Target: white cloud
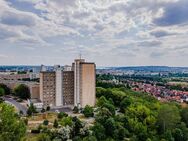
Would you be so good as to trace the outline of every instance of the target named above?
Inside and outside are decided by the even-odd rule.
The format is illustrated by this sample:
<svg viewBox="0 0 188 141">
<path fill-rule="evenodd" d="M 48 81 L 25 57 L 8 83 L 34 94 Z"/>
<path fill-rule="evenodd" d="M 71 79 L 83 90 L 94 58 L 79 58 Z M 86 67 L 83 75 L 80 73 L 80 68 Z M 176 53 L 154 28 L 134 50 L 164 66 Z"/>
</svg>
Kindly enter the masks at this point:
<svg viewBox="0 0 188 141">
<path fill-rule="evenodd" d="M 166 56 L 166 55 L 171 56 L 165 61 L 167 65 L 171 61 L 173 56 L 178 56 L 182 51 L 186 51 L 187 42 L 185 42 L 188 36 L 188 25 L 186 24 L 180 26 L 176 25 L 166 26 L 164 27 L 156 24 L 155 20 L 164 16 L 166 11 L 170 5 L 174 4 L 181 5 L 181 0 L 141 0 L 137 1 L 133 0 L 36 0 L 14 0 L 18 2 L 27 2 L 33 10 L 17 6 L 7 0 L 0 0 L 0 42 L 7 41 L 10 43 L 16 43 L 17 46 L 28 46 L 33 52 L 36 45 L 40 51 L 45 47 L 50 50 L 44 54 L 47 55 L 53 55 L 54 57 L 58 55 L 66 56 L 66 53 L 73 54 L 69 56 L 71 57 L 80 52 L 82 52 L 86 57 L 94 59 L 101 64 L 109 65 L 114 62 L 107 61 L 110 59 L 109 55 L 111 55 L 113 59 L 117 59 L 114 63 L 119 62 L 122 66 L 127 58 L 131 63 L 139 65 L 139 63 L 146 64 L 152 64 L 155 59 Z M 136 60 L 131 60 L 133 55 Z M 127 60 L 124 64 L 130 64 Z M 181 50 L 177 52 L 173 50 Z M 177 64 L 179 62 L 173 61 Z M 158 60 L 156 63 L 160 63 Z M 161 62 L 164 63 L 163 59 Z"/>
</svg>

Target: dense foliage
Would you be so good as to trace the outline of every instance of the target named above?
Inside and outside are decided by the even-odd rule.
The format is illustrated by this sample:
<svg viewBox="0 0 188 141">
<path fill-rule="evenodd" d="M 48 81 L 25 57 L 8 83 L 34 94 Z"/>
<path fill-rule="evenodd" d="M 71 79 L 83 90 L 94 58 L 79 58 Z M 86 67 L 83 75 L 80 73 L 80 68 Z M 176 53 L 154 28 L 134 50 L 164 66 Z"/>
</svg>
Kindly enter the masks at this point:
<svg viewBox="0 0 188 141">
<path fill-rule="evenodd" d="M 14 92 L 15 96 L 16 96 L 22 99 L 26 99 L 30 98 L 30 91 L 28 87 L 29 86 L 23 85 L 25 84 L 21 84 L 17 86 L 14 90 Z"/>
<path fill-rule="evenodd" d="M 0 88 L 4 89 L 5 95 L 9 95 L 11 92 L 11 90 L 7 85 L 0 83 Z"/>
<path fill-rule="evenodd" d="M 172 141 L 188 141 L 188 130 L 187 126 L 188 116 L 188 108 L 183 109 L 175 103 L 161 103 L 155 99 L 153 97 L 143 93 L 134 92 L 125 88 L 107 88 L 97 87 L 97 94 L 98 100 L 97 104 L 100 108 L 96 117 L 96 122 L 92 128 L 93 133 L 98 140 L 122 140 L 129 139 L 135 141 L 144 141 L 148 140 L 157 141 L 161 140 Z M 116 115 L 114 112 L 113 108 L 115 108 Z M 112 105 L 110 106 L 104 106 L 106 105 Z"/>
<path fill-rule="evenodd" d="M 87 121 L 93 121 L 88 124 L 76 117 L 72 117 L 65 113 L 61 112 L 57 114 L 57 119 L 54 119 L 53 123 L 53 127 L 49 128 L 51 125 L 50 120 L 44 120 L 43 124 L 38 127 L 39 128 L 31 131 L 37 135 L 32 139 L 35 140 L 47 141 L 54 140 L 60 140 L 65 141 L 70 139 L 74 141 L 144 141 L 188 141 L 188 107 L 182 108 L 179 104 L 171 102 L 167 103 L 168 102 L 163 103 L 159 101 L 153 97 L 145 93 L 135 92 L 130 89 L 126 86 L 107 83 L 105 83 L 98 81 L 97 86 L 96 92 L 97 100 L 96 107 L 91 107 L 87 105 L 85 108 L 81 109 L 74 107 L 73 113 L 79 113 L 80 111 L 84 114 L 83 118 Z M 0 106 L 0 140 L 20 140 L 25 134 L 26 129 L 25 125 L 13 111 L 13 108 L 2 103 Z M 32 114 L 37 112 L 34 106 L 31 104 L 28 109 L 27 113 L 30 117 Z M 17 87 L 17 95 L 20 88 Z M 49 105 L 46 110 L 50 110 Z M 45 108 L 41 111 L 45 112 Z M 5 94 L 4 93 L 3 89 L 1 93 Z M 110 77 L 108 76 L 102 76 L 105 77 Z M 16 96 L 24 95 L 22 94 Z"/>
<path fill-rule="evenodd" d="M 0 87 L 0 97 L 5 95 L 5 90 L 4 89 Z"/>
<path fill-rule="evenodd" d="M 42 138 L 53 140 L 61 140 L 65 141 L 71 139 L 74 141 L 126 141 L 188 141 L 188 108 L 181 108 L 181 106 L 175 103 L 162 103 L 157 100 L 148 94 L 136 92 L 133 91 L 124 87 L 115 86 L 111 88 L 107 86 L 107 88 L 98 87 L 96 91 L 97 91 L 97 102 L 94 112 L 92 107 L 86 106 L 82 111 L 86 118 L 93 116 L 94 120 L 93 124 L 89 126 L 76 117 L 71 117 L 62 112 L 58 114 L 58 120 L 56 119 L 53 125 L 55 129 L 52 130 L 45 128 L 39 131 L 43 134 L 38 138 Z"/>
<path fill-rule="evenodd" d="M 14 109 L 13 107 L 8 105 L 4 103 L 1 103 L 0 106 L 0 141 L 20 141 L 22 137 L 26 136 L 25 135 L 26 129 L 26 127 L 23 121 L 15 114 Z"/>
<path fill-rule="evenodd" d="M 94 113 L 92 112 L 94 112 L 93 108 L 88 105 L 86 105 L 83 111 L 84 116 L 87 117 L 93 117 Z"/>
<path fill-rule="evenodd" d="M 29 107 L 28 106 L 27 115 L 30 116 L 34 113 L 38 113 L 37 112 L 36 108 L 33 104 L 32 102 Z"/>
</svg>

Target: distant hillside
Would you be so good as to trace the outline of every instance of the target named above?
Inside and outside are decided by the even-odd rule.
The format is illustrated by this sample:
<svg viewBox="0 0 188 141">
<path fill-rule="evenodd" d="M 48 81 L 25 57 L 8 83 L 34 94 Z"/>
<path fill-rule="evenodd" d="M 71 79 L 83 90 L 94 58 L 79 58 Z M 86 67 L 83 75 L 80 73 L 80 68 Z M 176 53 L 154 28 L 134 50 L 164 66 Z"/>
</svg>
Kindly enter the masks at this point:
<svg viewBox="0 0 188 141">
<path fill-rule="evenodd" d="M 159 72 L 161 71 L 163 72 L 167 71 L 165 72 L 173 71 L 180 72 L 184 71 L 188 71 L 188 67 L 176 67 L 160 66 L 135 66 L 133 67 L 106 67 L 105 69 L 120 70 L 126 70 L 141 71 L 146 71 Z"/>
</svg>

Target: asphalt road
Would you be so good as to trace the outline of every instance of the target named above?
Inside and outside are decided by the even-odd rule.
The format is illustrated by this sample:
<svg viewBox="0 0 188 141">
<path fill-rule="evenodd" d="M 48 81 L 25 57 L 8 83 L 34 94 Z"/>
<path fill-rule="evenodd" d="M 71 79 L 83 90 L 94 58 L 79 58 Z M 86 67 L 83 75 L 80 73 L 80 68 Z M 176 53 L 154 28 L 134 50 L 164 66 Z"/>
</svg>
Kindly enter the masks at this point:
<svg viewBox="0 0 188 141">
<path fill-rule="evenodd" d="M 18 110 L 23 112 L 24 115 L 28 114 L 27 113 L 27 108 L 14 100 L 15 99 L 9 98 L 4 97 L 4 99 L 6 103 L 14 105 Z"/>
</svg>

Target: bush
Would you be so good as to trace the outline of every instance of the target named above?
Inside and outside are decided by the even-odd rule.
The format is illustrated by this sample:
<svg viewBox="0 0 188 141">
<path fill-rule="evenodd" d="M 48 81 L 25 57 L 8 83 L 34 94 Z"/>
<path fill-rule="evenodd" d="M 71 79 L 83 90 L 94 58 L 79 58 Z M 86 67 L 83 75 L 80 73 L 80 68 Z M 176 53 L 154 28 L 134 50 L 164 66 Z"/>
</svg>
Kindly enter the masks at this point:
<svg viewBox="0 0 188 141">
<path fill-rule="evenodd" d="M 22 99 L 29 99 L 30 97 L 30 91 L 28 87 L 29 86 L 23 85 L 25 84 L 21 84 L 17 86 L 14 90 L 15 97 L 16 96 L 17 96 Z"/>
<path fill-rule="evenodd" d="M 51 141 L 50 136 L 48 134 L 44 133 L 38 135 L 32 140 L 37 141 Z"/>
<path fill-rule="evenodd" d="M 41 111 L 41 113 L 44 113 L 45 111 L 44 107 Z"/>
<path fill-rule="evenodd" d="M 54 126 L 56 128 L 58 128 L 58 122 L 56 118 L 54 121 L 53 127 Z"/>
<path fill-rule="evenodd" d="M 70 117 L 65 117 L 61 119 L 60 124 L 63 126 L 68 126 L 66 125 L 71 126 L 73 125 L 73 123 L 72 118 Z"/>
<path fill-rule="evenodd" d="M 129 97 L 127 97 L 123 99 L 120 104 L 120 112 L 124 113 L 126 108 L 129 106 L 131 106 L 129 105 L 133 102 L 132 101 Z"/>
<path fill-rule="evenodd" d="M 32 102 L 31 104 L 27 111 L 27 115 L 30 116 L 34 113 L 37 113 L 36 108 L 33 104 Z"/>
<path fill-rule="evenodd" d="M 58 115 L 58 118 L 61 119 L 64 117 L 67 117 L 69 115 L 64 112 L 60 112 Z"/>
<path fill-rule="evenodd" d="M 77 106 L 76 105 L 73 109 L 73 113 L 79 113 L 79 110 Z"/>
<path fill-rule="evenodd" d="M 4 99 L 2 98 L 0 98 L 0 103 L 4 102 Z"/>
<path fill-rule="evenodd" d="M 7 95 L 11 94 L 11 89 L 6 85 L 1 83 L 0 86 L 0 87 L 4 89 L 5 93 L 5 95 Z"/>
<path fill-rule="evenodd" d="M 47 106 L 46 111 L 50 111 L 50 106 Z"/>
<path fill-rule="evenodd" d="M 19 113 L 21 115 L 23 115 L 23 111 L 21 109 Z"/>
<path fill-rule="evenodd" d="M 47 126 L 49 123 L 49 121 L 48 120 L 44 120 L 43 122 L 44 123 L 42 124 Z"/>
<path fill-rule="evenodd" d="M 26 126 L 27 124 L 28 126 L 28 119 L 27 118 L 23 120 Z"/>
<path fill-rule="evenodd" d="M 83 111 L 84 116 L 87 117 L 93 117 L 94 113 L 92 112 L 94 112 L 93 108 L 88 105 L 86 105 Z"/>
<path fill-rule="evenodd" d="M 0 87 L 0 96 L 4 96 L 5 94 L 5 90 L 4 89 Z"/>
</svg>

